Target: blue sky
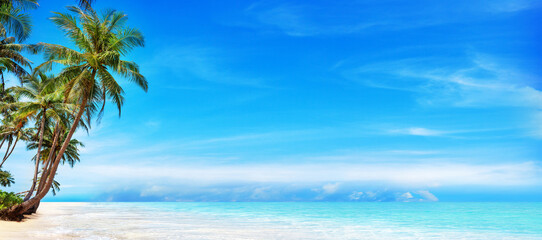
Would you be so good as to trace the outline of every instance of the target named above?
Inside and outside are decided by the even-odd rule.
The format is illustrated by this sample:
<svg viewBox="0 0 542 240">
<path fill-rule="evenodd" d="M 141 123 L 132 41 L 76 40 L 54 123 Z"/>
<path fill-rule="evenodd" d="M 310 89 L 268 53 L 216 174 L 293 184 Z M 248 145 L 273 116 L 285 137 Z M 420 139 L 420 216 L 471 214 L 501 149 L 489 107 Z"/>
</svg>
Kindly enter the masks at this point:
<svg viewBox="0 0 542 240">
<path fill-rule="evenodd" d="M 538 1 L 507 0 L 449 1 L 244 1 L 228 2 L 206 1 L 153 1 L 98 1 L 95 9 L 112 8 L 124 11 L 129 17 L 129 25 L 140 28 L 146 37 L 146 47 L 135 51 L 127 57 L 139 63 L 150 84 L 147 94 L 124 81 L 127 99 L 120 120 L 114 108 L 110 108 L 100 125 L 95 125 L 88 136 L 81 131 L 75 135 L 87 145 L 82 151 L 82 162 L 73 169 L 62 167 L 58 176 L 63 190 L 50 201 L 434 201 L 542 201 L 542 105 L 541 30 L 538 25 L 542 7 Z M 30 41 L 69 44 L 48 18 L 52 11 L 62 11 L 66 1 L 44 1 L 39 9 L 32 12 L 35 25 Z M 30 154 L 21 146 L 5 166 L 13 172 L 18 182 L 11 190 L 25 190 L 31 181 Z M 38 57 L 31 57 L 36 64 L 42 60 Z"/>
</svg>

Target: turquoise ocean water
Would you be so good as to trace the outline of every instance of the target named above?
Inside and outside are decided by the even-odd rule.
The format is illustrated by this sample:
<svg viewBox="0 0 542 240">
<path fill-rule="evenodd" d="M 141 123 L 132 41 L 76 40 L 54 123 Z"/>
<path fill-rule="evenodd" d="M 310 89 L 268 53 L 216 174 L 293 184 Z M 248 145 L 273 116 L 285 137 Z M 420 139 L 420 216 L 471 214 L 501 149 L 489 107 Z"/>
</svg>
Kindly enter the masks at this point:
<svg viewBox="0 0 542 240">
<path fill-rule="evenodd" d="M 44 212 L 38 217 L 47 219 L 48 229 L 60 235 L 48 235 L 60 238 L 64 236 L 86 239 L 335 239 L 339 240 L 344 239 L 542 239 L 542 203 L 398 203 L 394 202 L 383 203 L 303 202 L 273 203 L 186 203 L 90 203 L 76 204 L 46 203 Z M 36 233 L 35 237 L 46 233 L 47 229 Z"/>
</svg>

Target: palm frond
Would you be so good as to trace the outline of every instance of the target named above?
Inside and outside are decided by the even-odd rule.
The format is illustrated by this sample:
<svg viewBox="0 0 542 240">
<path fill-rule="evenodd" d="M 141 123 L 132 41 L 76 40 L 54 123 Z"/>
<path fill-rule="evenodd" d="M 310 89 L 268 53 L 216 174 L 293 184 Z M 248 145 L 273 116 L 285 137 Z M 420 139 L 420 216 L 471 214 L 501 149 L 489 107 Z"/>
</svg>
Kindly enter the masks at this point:
<svg viewBox="0 0 542 240">
<path fill-rule="evenodd" d="M 29 15 L 23 12 L 21 8 L 17 8 L 12 6 L 8 4 L 3 4 L 5 5 L 0 5 L 0 21 L 5 29 L 5 33 L 9 33 L 14 34 L 19 41 L 23 41 L 29 37 L 31 30 L 31 23 Z"/>
</svg>

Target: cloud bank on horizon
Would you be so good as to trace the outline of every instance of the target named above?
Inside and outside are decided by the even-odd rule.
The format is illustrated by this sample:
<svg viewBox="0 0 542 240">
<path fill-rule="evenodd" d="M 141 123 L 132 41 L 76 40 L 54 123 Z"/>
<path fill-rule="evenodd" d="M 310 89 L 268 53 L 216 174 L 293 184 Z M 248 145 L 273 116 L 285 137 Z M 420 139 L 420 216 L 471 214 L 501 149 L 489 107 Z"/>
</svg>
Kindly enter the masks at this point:
<svg viewBox="0 0 542 240">
<path fill-rule="evenodd" d="M 79 132 L 76 137 L 85 143 L 80 163 L 73 169 L 62 168 L 58 180 L 66 183 L 57 197 L 47 200 L 70 201 L 465 201 L 542 201 L 542 81 L 542 60 L 541 29 L 538 24 L 542 6 L 539 1 L 518 0 L 432 1 L 240 1 L 235 3 L 203 1 L 157 2 L 143 9 L 131 1 L 97 1 L 96 8 L 113 8 L 126 11 L 132 24 L 145 32 L 147 46 L 132 55 L 150 82 L 149 94 L 145 94 L 127 85 L 127 99 L 121 120 L 112 108 L 89 135 Z M 5 167 L 12 170 L 18 182 L 13 189 L 25 189 L 31 180 L 29 154 L 21 148 Z M 47 31 L 57 31 L 50 22 L 37 21 L 35 39 L 58 44 L 65 40 L 47 36 Z M 61 10 L 63 3 L 47 3 L 36 11 L 35 18 L 47 18 L 52 10 Z"/>
</svg>

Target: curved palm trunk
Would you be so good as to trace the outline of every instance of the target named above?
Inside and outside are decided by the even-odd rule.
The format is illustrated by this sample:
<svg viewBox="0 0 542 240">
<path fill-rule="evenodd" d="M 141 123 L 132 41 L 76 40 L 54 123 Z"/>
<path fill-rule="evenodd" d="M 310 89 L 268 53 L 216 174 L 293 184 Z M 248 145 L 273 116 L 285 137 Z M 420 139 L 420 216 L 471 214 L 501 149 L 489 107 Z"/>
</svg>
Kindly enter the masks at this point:
<svg viewBox="0 0 542 240">
<path fill-rule="evenodd" d="M 7 148 L 2 161 L 0 164 L 0 168 L 2 167 L 7 158 L 7 156 L 10 150 L 12 143 L 12 141 L 8 141 L 8 143 Z"/>
<path fill-rule="evenodd" d="M 16 147 L 17 143 L 20 138 L 19 136 L 18 136 L 15 141 L 12 147 L 10 152 L 9 153 L 5 158 L 6 159 L 4 159 L 2 164 L 10 157 L 13 152 L 15 147 Z M 1 164 L 0 166 L 1 168 Z"/>
<path fill-rule="evenodd" d="M 1 149 L 6 139 L 5 137 L 0 144 L 0 149 Z"/>
<path fill-rule="evenodd" d="M 36 161 L 33 182 L 31 187 L 29 191 L 25 197 L 23 201 L 27 201 L 32 195 L 36 186 L 37 179 L 39 167 L 40 160 L 40 156 L 43 139 L 44 132 L 44 128 L 46 116 L 45 115 L 46 110 L 45 108 L 43 109 L 43 113 L 39 134 L 39 140 L 37 152 L 36 157 Z"/>
<path fill-rule="evenodd" d="M 36 194 L 40 194 L 39 193 L 43 188 L 46 179 L 48 178 L 51 167 L 53 162 L 52 163 L 53 158 L 55 155 L 56 149 L 58 144 L 59 134 L 62 128 L 60 127 L 59 123 L 57 123 L 54 130 L 53 135 L 53 141 L 52 146 L 50 149 L 49 155 L 44 168 L 40 179 L 42 179 L 39 184 L 38 187 Z"/>
<path fill-rule="evenodd" d="M 2 71 L 0 71 L 0 74 L 2 82 L 2 91 L 0 95 L 1 96 L 3 96 L 5 91 L 5 85 L 4 76 Z"/>
<path fill-rule="evenodd" d="M 57 123 L 55 127 L 53 142 L 46 164 L 43 169 L 43 171 L 40 180 L 36 193 L 36 195 L 40 193 L 42 191 L 46 181 L 49 175 L 51 167 L 53 163 L 53 156 L 55 156 L 56 148 L 58 144 L 59 134 L 61 130 L 58 123 Z M 25 212 L 25 214 L 31 214 L 36 212 L 40 204 L 40 201 L 39 201 L 33 205 L 30 209 Z"/>
<path fill-rule="evenodd" d="M 44 180 L 50 175 L 48 174 L 52 165 L 52 162 L 50 158 L 46 166 L 44 166 L 41 178 L 39 179 L 44 179 L 40 181 L 37 189 L 36 190 L 36 195 L 40 193 L 42 191 L 46 181 Z M 40 201 L 37 201 L 34 205 L 27 210 L 24 214 L 29 214 L 36 213 L 37 210 L 40 204 Z"/>
<path fill-rule="evenodd" d="M 8 158 L 9 158 L 13 151 L 19 139 L 19 137 L 18 135 L 10 151 L 10 148 L 9 148 L 11 144 L 9 144 L 3 159 L 2 162 L 1 164 L 0 162 L 0 169 Z"/>
<path fill-rule="evenodd" d="M 37 194 L 42 190 L 44 185 L 46 181 L 45 180 L 46 179 L 48 178 L 51 167 L 53 162 L 52 163 L 52 158 L 49 158 L 47 162 L 45 163 L 48 164 L 44 166 L 42 174 L 43 175 L 39 178 L 41 179 L 45 179 L 43 180 L 45 181 L 40 181 L 39 185 L 38 186 L 36 194 Z M 56 149 L 56 146 L 55 147 Z"/>
<path fill-rule="evenodd" d="M 62 146 L 57 155 L 53 165 L 49 176 L 43 190 L 35 196 L 27 201 L 20 204 L 4 210 L 0 212 L 0 219 L 21 221 L 23 217 L 23 213 L 33 207 L 45 197 L 51 187 L 52 184 L 61 159 L 64 153 L 67 148 L 72 137 L 80 121 L 82 116 L 85 111 L 87 102 L 88 100 L 86 96 L 84 96 L 77 115 L 69 131 L 67 136 L 64 140 Z M 94 79 L 96 73 L 94 70 L 92 74 L 92 79 Z"/>
</svg>

